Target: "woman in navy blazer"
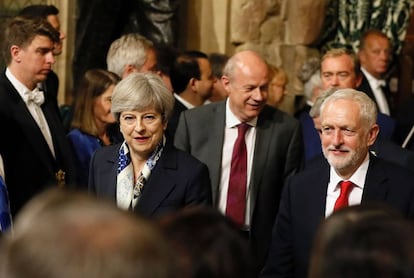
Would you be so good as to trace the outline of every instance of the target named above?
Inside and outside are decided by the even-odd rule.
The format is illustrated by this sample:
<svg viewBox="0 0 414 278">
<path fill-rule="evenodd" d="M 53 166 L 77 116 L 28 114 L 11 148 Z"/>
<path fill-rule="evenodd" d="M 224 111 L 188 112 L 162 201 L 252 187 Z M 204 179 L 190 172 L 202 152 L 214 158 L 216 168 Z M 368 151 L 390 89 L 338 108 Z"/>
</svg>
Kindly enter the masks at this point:
<svg viewBox="0 0 414 278">
<path fill-rule="evenodd" d="M 148 217 L 158 216 L 190 205 L 211 204 L 211 194 L 209 173 L 205 165 L 190 155 L 173 147 L 172 142 L 167 142 L 164 134 L 174 103 L 174 98 L 162 81 L 157 75 L 150 73 L 132 73 L 115 87 L 112 97 L 112 106 L 111 110 L 120 125 L 120 129 L 124 139 L 123 143 L 98 149 L 92 158 L 90 166 L 89 185 L 89 190 L 99 196 L 111 199 L 122 209 L 131 210 Z"/>
</svg>

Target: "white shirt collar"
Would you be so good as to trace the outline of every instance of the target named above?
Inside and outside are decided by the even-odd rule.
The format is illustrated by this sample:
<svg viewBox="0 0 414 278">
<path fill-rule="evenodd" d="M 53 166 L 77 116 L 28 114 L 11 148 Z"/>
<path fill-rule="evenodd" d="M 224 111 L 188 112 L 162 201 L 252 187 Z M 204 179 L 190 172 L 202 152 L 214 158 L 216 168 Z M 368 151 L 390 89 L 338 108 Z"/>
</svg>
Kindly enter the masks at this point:
<svg viewBox="0 0 414 278">
<path fill-rule="evenodd" d="M 25 98 L 24 94 L 28 91 L 30 91 L 27 87 L 16 78 L 9 69 L 8 67 L 6 70 L 6 76 L 12 84 L 22 98 L 22 99 L 26 99 Z"/>
<path fill-rule="evenodd" d="M 174 97 L 184 105 L 187 109 L 191 109 L 195 107 L 194 105 L 184 99 L 178 95 L 179 94 L 174 93 Z"/>
<path fill-rule="evenodd" d="M 6 76 L 12 84 L 17 91 L 21 97 L 26 103 L 27 97 L 25 94 L 28 92 L 31 92 L 31 90 L 29 89 L 13 75 L 9 68 L 7 68 L 5 74 Z M 41 88 L 43 84 L 39 83 L 37 84 L 37 88 Z"/>
<path fill-rule="evenodd" d="M 368 153 L 364 161 L 353 174 L 348 180 L 355 184 L 355 185 L 363 190 L 366 178 L 366 176 L 368 169 L 370 158 L 369 160 L 369 155 Z M 333 192 L 340 189 L 339 188 L 338 183 L 343 180 L 336 172 L 334 168 L 330 166 L 330 179 L 328 191 Z"/>
<path fill-rule="evenodd" d="M 361 70 L 365 75 L 366 76 L 369 83 L 372 88 L 379 88 L 380 86 L 384 86 L 386 85 L 385 80 L 375 78 L 374 76 L 370 74 L 367 70 L 362 67 L 361 66 Z"/>
<path fill-rule="evenodd" d="M 229 98 L 227 98 L 226 103 L 226 128 L 232 128 L 240 124 L 241 122 L 237 117 L 231 110 L 229 106 Z M 256 117 L 246 123 L 250 125 L 251 126 L 256 127 L 258 118 Z"/>
</svg>

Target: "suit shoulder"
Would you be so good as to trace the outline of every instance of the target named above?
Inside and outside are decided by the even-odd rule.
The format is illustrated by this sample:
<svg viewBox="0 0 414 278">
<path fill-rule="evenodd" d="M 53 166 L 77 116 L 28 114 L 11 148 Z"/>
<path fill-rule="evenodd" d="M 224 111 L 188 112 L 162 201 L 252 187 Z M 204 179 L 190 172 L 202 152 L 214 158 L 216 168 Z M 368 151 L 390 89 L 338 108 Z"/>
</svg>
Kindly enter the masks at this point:
<svg viewBox="0 0 414 278">
<path fill-rule="evenodd" d="M 171 152 L 176 154 L 178 161 L 179 161 L 184 164 L 188 165 L 192 165 L 196 167 L 204 166 L 206 165 L 190 154 L 174 147 L 171 147 Z"/>
<path fill-rule="evenodd" d="M 218 102 L 214 102 L 209 104 L 203 105 L 190 109 L 188 109 L 182 112 L 184 113 L 190 117 L 193 116 L 203 115 L 211 113 L 222 107 L 225 107 L 225 101 L 222 101 Z"/>
<path fill-rule="evenodd" d="M 295 117 L 290 115 L 285 112 L 271 106 L 267 105 L 265 105 L 261 113 L 261 117 L 264 117 L 272 119 L 276 121 L 280 121 L 288 123 L 291 123 L 295 125 L 299 125 L 299 121 Z"/>
<path fill-rule="evenodd" d="M 389 178 L 398 178 L 404 180 L 410 181 L 412 184 L 414 180 L 414 172 L 411 170 L 407 168 L 392 161 L 386 160 L 382 158 L 378 157 L 372 157 L 371 159 L 372 167 L 374 170 L 382 173 L 386 173 L 387 174 Z"/>
<path fill-rule="evenodd" d="M 320 154 L 308 162 L 303 170 L 299 172 L 292 177 L 292 180 L 307 180 L 312 179 L 316 177 L 320 179 L 322 175 L 329 175 L 329 171 L 330 167 L 327 161 L 324 156 Z"/>
<path fill-rule="evenodd" d="M 103 159 L 114 158 L 118 156 L 119 148 L 120 150 L 121 143 L 117 144 L 102 147 L 98 149 L 97 149 L 94 155 L 95 157 L 95 159 Z"/>
</svg>

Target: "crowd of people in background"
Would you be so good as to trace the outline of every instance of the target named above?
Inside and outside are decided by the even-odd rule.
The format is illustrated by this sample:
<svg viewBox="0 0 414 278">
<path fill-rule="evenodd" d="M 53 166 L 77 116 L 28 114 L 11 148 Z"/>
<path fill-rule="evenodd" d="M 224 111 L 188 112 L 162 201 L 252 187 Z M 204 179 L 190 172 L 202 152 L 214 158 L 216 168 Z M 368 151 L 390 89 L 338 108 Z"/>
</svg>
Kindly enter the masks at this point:
<svg viewBox="0 0 414 278">
<path fill-rule="evenodd" d="M 4 131 L 0 143 L 0 277 L 361 277 L 414 277 L 414 243 L 412 239 L 414 210 L 414 141 L 413 100 L 398 108 L 385 78 L 391 62 L 391 41 L 379 30 L 368 30 L 362 35 L 358 53 L 345 48 L 330 49 L 304 67 L 304 100 L 291 102 L 300 106 L 286 108 L 284 101 L 290 74 L 252 50 L 243 50 L 231 55 L 179 49 L 152 41 L 140 34 L 128 33 L 112 41 L 106 57 L 107 68 L 88 68 L 75 83 L 72 103 L 59 107 L 57 100 L 59 79 L 52 69 L 66 35 L 60 28 L 57 8 L 52 5 L 33 5 L 25 8 L 5 25 L 2 52 L 7 65 L 0 74 L 0 124 Z"/>
</svg>

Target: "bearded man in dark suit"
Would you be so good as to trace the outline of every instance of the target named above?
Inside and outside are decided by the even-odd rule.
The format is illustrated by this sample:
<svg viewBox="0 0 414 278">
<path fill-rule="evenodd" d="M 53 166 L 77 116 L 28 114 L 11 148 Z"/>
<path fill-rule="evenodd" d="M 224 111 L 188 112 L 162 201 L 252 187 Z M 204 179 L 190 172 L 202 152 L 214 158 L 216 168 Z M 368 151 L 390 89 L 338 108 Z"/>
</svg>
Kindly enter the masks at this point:
<svg viewBox="0 0 414 278">
<path fill-rule="evenodd" d="M 307 277 L 309 258 L 316 231 L 320 223 L 335 210 L 340 209 L 340 203 L 344 206 L 370 202 L 380 202 L 385 203 L 399 211 L 407 217 L 412 217 L 414 213 L 414 173 L 402 166 L 384 160 L 370 153 L 369 148 L 374 144 L 380 130 L 376 123 L 377 115 L 376 104 L 365 94 L 353 89 L 341 89 L 328 96 L 322 105 L 320 119 L 321 125 L 320 135 L 324 157 L 319 157 L 308 165 L 307 169 L 291 178 L 285 188 L 282 198 L 279 213 L 273 229 L 272 242 L 266 265 L 260 277 Z M 345 182 L 351 186 L 348 191 L 341 185 Z"/>
</svg>

